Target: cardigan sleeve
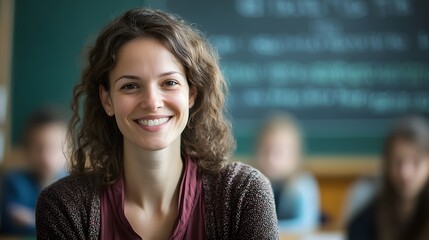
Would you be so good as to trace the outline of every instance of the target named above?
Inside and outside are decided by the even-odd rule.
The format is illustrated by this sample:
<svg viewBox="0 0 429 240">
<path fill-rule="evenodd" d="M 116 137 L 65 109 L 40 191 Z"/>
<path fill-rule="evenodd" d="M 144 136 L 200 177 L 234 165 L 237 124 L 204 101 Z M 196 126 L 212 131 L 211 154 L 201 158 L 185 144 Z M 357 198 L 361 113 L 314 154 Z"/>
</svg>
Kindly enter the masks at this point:
<svg viewBox="0 0 429 240">
<path fill-rule="evenodd" d="M 239 199 L 239 210 L 240 220 L 237 229 L 237 239 L 279 239 L 279 232 L 274 200 L 272 189 L 268 179 L 257 170 L 253 170 L 247 177 L 247 178 L 240 187 L 241 188 Z"/>
<path fill-rule="evenodd" d="M 55 183 L 43 191 L 39 197 L 36 210 L 36 223 L 37 239 L 95 239 L 98 234 L 94 234 L 89 223 L 95 223 L 94 218 L 91 214 L 91 207 L 87 200 L 93 193 L 86 191 L 88 184 L 79 183 L 68 178 L 67 178 Z"/>
</svg>

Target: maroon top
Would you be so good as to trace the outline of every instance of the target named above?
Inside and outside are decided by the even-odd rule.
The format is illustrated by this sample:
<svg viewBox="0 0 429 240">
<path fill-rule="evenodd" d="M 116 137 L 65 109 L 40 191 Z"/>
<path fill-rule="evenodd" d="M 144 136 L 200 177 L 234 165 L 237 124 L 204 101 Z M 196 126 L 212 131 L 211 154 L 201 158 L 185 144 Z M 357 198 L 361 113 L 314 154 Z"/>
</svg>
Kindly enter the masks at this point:
<svg viewBox="0 0 429 240">
<path fill-rule="evenodd" d="M 186 157 L 184 163 L 184 171 L 179 190 L 178 213 L 176 220 L 170 235 L 169 239 L 173 240 L 190 239 L 204 239 L 204 204 L 202 190 L 202 183 L 200 174 L 196 163 L 191 159 Z M 133 230 L 124 213 L 124 181 L 122 177 L 118 182 L 105 188 L 101 195 L 101 228 L 100 239 L 107 240 L 126 239 L 139 240 L 143 239 Z"/>
</svg>

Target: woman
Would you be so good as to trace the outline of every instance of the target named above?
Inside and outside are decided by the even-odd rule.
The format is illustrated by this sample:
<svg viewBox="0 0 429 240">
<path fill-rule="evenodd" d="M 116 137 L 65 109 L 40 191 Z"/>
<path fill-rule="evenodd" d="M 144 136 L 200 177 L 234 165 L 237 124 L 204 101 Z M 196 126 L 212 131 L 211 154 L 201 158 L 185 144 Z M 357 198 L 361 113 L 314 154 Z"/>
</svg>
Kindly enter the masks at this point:
<svg viewBox="0 0 429 240">
<path fill-rule="evenodd" d="M 277 114 L 269 119 L 262 128 L 258 141 L 256 158 L 258 165 L 261 170 L 271 181 L 274 192 L 276 207 L 276 211 L 279 222 L 280 230 L 289 232 L 300 233 L 310 232 L 318 228 L 319 220 L 319 189 L 315 178 L 309 173 L 304 172 L 300 169 L 303 153 L 301 135 L 299 128 L 291 116 L 284 114 Z"/>
<path fill-rule="evenodd" d="M 44 191 L 39 200 L 36 218 L 38 238 L 43 239 L 273 239 L 278 239 L 273 197 L 268 181 L 262 174 L 248 166 L 238 163 L 226 163 L 234 147 L 229 124 L 223 115 L 225 82 L 218 65 L 217 56 L 200 34 L 182 21 L 168 14 L 148 9 L 134 9 L 127 12 L 112 22 L 103 30 L 89 54 L 89 62 L 74 93 L 73 105 L 74 115 L 69 129 L 74 141 L 72 154 L 71 177 L 58 182 Z M 82 101 L 83 115 L 79 115 L 79 105 Z"/>
<path fill-rule="evenodd" d="M 381 190 L 377 197 L 352 220 L 348 227 L 348 240 L 358 239 L 405 240 L 411 239 L 416 240 L 421 240 L 429 238 L 429 132 L 429 125 L 424 119 L 416 117 L 408 117 L 401 120 L 394 128 L 388 137 L 386 141 L 382 167 L 382 175 Z"/>
</svg>

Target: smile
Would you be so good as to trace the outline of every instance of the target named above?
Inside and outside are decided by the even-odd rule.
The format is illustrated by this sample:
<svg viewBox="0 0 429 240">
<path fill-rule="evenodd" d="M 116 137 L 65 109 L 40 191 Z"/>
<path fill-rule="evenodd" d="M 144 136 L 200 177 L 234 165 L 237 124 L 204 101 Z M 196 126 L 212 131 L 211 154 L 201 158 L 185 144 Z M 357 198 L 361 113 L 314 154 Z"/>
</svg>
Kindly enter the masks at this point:
<svg viewBox="0 0 429 240">
<path fill-rule="evenodd" d="M 139 120 L 137 121 L 140 125 L 147 126 L 151 126 L 149 127 L 156 126 L 160 125 L 166 122 L 171 118 L 168 117 L 162 117 L 162 118 L 146 120 Z"/>
</svg>

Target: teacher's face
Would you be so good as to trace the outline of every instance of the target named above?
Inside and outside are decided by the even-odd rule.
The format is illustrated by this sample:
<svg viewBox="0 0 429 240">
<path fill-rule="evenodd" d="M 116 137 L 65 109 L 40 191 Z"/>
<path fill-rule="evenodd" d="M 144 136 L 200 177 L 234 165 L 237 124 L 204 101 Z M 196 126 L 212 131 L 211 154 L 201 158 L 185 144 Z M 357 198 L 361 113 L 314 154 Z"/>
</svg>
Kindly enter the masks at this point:
<svg viewBox="0 0 429 240">
<path fill-rule="evenodd" d="M 100 87 L 100 96 L 104 107 L 107 113 L 114 114 L 117 124 L 124 137 L 124 142 L 134 144 L 145 150 L 152 151 L 164 149 L 174 143 L 180 142 L 180 136 L 188 122 L 189 108 L 193 105 L 195 97 L 194 91 L 190 90 L 183 67 L 177 60 L 174 55 L 157 40 L 150 38 L 139 38 L 129 42 L 120 48 L 116 57 L 117 63 L 109 75 L 110 91 Z"/>
</svg>

